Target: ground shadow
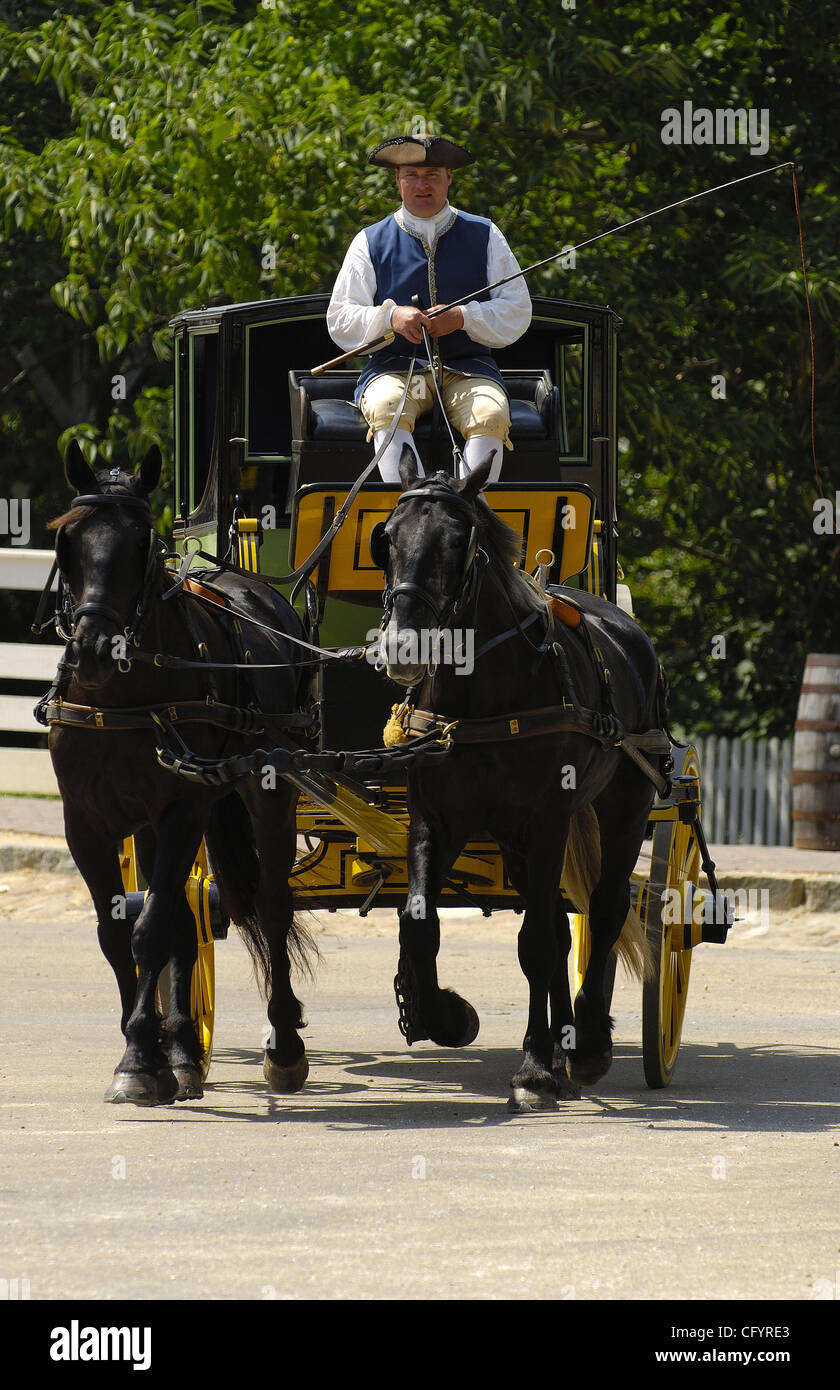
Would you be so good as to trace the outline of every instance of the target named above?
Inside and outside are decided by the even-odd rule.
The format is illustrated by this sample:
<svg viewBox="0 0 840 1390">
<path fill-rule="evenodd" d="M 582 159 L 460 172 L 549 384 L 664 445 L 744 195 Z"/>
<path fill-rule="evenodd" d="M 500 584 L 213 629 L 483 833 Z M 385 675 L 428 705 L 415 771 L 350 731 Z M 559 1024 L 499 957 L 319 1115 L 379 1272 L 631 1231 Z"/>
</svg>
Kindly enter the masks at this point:
<svg viewBox="0 0 840 1390">
<path fill-rule="evenodd" d="M 261 1051 L 227 1048 L 215 1053 L 203 1101 L 178 1107 L 180 1115 L 261 1123 L 283 1120 L 347 1128 L 441 1128 L 529 1121 L 554 1123 L 599 1113 L 631 1124 L 684 1129 L 687 1122 L 713 1131 L 818 1133 L 832 1130 L 840 1121 L 840 1073 L 836 1051 L 779 1044 L 746 1048 L 724 1041 L 716 1044 L 683 1044 L 671 1086 L 651 1091 L 644 1082 L 640 1047 L 617 1044 L 612 1071 L 593 1089 L 584 1092 L 580 1101 L 563 1102 L 559 1111 L 524 1116 L 507 1108 L 510 1078 L 518 1067 L 522 1054 L 515 1050 L 472 1048 L 449 1051 L 424 1043 L 409 1052 L 310 1052 L 310 1079 L 299 1095 L 274 1096 L 264 1086 Z M 261 1102 L 259 1112 L 236 1106 L 242 1099 Z M 247 1080 L 232 1074 L 233 1066 L 253 1068 Z"/>
</svg>

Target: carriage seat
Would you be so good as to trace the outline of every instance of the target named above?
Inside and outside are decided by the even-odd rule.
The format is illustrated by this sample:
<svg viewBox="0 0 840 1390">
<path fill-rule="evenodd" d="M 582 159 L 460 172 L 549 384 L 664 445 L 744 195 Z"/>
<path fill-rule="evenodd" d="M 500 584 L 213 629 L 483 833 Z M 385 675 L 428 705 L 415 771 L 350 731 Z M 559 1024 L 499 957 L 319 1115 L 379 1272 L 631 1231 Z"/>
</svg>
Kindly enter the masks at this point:
<svg viewBox="0 0 840 1390">
<path fill-rule="evenodd" d="M 314 376 L 308 371 L 294 370 L 289 373 L 292 437 L 292 490 L 314 481 L 352 481 L 371 458 L 371 446 L 367 441 L 367 425 L 353 401 L 358 372 L 337 370 Z M 559 394 L 546 370 L 503 371 L 502 376 L 510 397 L 512 455 L 507 455 L 507 463 L 517 454 L 529 456 L 527 464 L 523 458 L 523 476 L 533 476 L 532 464 L 542 464 L 537 470 L 540 476 L 546 466 L 556 470 L 556 455 L 561 448 Z M 429 411 L 417 421 L 414 440 L 426 468 L 445 466 L 445 461 L 432 456 L 441 449 L 448 455 L 449 443 L 442 426 L 443 439 L 433 439 L 434 411 Z"/>
<path fill-rule="evenodd" d="M 313 439 L 357 442 L 366 438 L 367 425 L 353 400 L 358 374 L 354 372 L 334 371 L 317 376 L 301 371 L 290 371 L 289 378 L 292 412 L 293 439 Z M 511 437 L 514 442 L 518 439 L 545 439 L 555 437 L 558 392 L 547 371 L 502 372 L 511 405 Z M 427 412 L 416 424 L 417 437 L 430 433 L 433 412 Z"/>
</svg>

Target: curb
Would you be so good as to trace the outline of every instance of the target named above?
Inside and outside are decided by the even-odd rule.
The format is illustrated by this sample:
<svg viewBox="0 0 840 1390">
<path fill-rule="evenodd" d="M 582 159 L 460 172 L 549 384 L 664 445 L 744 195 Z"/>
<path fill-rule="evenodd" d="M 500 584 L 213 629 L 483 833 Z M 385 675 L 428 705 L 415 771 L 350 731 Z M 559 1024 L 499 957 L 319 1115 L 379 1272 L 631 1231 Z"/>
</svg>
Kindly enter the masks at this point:
<svg viewBox="0 0 840 1390">
<path fill-rule="evenodd" d="M 716 874 L 719 889 L 758 895 L 767 892 L 769 908 L 774 911 L 789 911 L 799 908 L 804 908 L 813 913 L 840 913 L 840 875 L 829 873 L 815 873 L 801 874 L 792 871 L 771 874 L 765 872 L 736 875 L 731 872 Z M 701 885 L 708 888 L 706 876 L 701 874 Z"/>
<path fill-rule="evenodd" d="M 54 837 L 18 836 L 9 834 L 0 837 L 0 872 L 11 872 L 28 869 L 77 874 L 77 869 L 63 838 Z"/>
</svg>

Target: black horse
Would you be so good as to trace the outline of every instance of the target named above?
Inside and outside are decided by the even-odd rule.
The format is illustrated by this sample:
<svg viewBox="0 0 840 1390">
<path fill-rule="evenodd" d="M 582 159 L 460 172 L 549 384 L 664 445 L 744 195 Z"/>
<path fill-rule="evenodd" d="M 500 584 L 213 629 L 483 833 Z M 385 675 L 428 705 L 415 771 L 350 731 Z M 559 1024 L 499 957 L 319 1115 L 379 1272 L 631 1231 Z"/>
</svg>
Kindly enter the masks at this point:
<svg viewBox="0 0 840 1390">
<path fill-rule="evenodd" d="M 201 597 L 187 589 L 166 566 L 147 498 L 160 479 L 160 452 L 153 448 L 133 476 L 119 470 L 92 472 L 75 443 L 64 460 L 67 479 L 79 494 L 68 512 L 55 520 L 57 561 L 69 594 L 65 614 L 68 642 L 45 712 L 50 727 L 49 746 L 63 801 L 67 843 L 94 901 L 100 945 L 119 982 L 126 1048 L 104 1099 L 147 1105 L 201 1096 L 200 1047 L 189 1004 L 191 975 L 197 954 L 196 928 L 184 887 L 204 835 L 225 909 L 241 930 L 263 981 L 272 1033 L 264 1058 L 264 1075 L 275 1092 L 299 1091 L 308 1073 L 300 1006 L 291 989 L 289 956 L 305 967 L 310 940 L 294 918 L 289 878 L 296 851 L 296 791 L 282 779 L 273 790 L 256 778 L 210 790 L 192 785 L 159 766 L 156 756 L 157 731 L 149 710 L 175 723 L 188 722 L 192 747 L 205 756 L 254 751 L 269 733 L 301 732 L 307 724 L 304 650 L 285 639 L 303 636 L 300 620 L 286 601 L 262 582 L 221 572 Z M 133 834 L 150 892 L 133 926 L 125 912 L 118 849 L 122 838 Z M 171 986 L 168 1017 L 162 1021 L 155 1006 L 158 977 L 169 961 Z M 230 669 L 243 662 L 279 665 L 272 671 Z M 173 670 L 154 662 L 156 652 L 175 659 Z M 223 605 L 227 602 L 244 617 L 236 621 Z"/>
<path fill-rule="evenodd" d="M 457 720 L 451 752 L 440 763 L 408 772 L 409 895 L 400 919 L 400 957 L 396 988 L 407 1042 L 428 1037 L 441 1046 L 469 1044 L 478 1032 L 478 1017 L 469 1002 L 438 985 L 436 963 L 440 937 L 437 901 L 452 864 L 469 837 L 488 836 L 499 844 L 512 882 L 527 906 L 518 940 L 519 959 L 531 991 L 523 1060 L 512 1081 L 511 1103 L 518 1108 L 554 1108 L 558 1097 L 579 1096 L 579 1086 L 596 1084 L 611 1065 L 612 1040 L 605 986 L 614 947 L 635 973 L 645 975 L 648 955 L 642 925 L 630 906 L 630 880 L 643 839 L 657 784 L 664 790 L 670 744 L 665 733 L 665 683 L 650 641 L 633 620 L 608 601 L 573 590 L 584 620 L 577 629 L 554 620 L 544 594 L 515 567 L 520 542 L 479 497 L 489 473 L 489 459 L 461 482 L 442 474 L 420 480 L 408 449 L 400 466 L 403 494 L 387 522 L 376 527 L 370 544 L 375 561 L 387 574 L 383 653 L 391 678 L 413 691 L 401 721 L 409 737 Z M 561 878 L 577 909 L 590 913 L 591 955 L 573 1010 L 568 977 L 569 921 L 560 891 Z M 467 641 L 474 634 L 474 670 L 467 675 Z M 455 646 L 433 635 L 461 632 Z"/>
</svg>

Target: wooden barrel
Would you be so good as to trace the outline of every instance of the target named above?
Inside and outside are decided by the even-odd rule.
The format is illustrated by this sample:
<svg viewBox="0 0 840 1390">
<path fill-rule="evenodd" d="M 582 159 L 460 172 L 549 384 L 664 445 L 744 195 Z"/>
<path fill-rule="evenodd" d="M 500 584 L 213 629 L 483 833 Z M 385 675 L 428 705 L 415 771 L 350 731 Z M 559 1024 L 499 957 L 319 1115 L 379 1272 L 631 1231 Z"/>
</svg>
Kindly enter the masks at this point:
<svg viewBox="0 0 840 1390">
<path fill-rule="evenodd" d="M 793 842 L 795 847 L 805 849 L 840 850 L 840 654 L 812 654 L 807 657 L 797 712 L 793 748 Z"/>
</svg>

